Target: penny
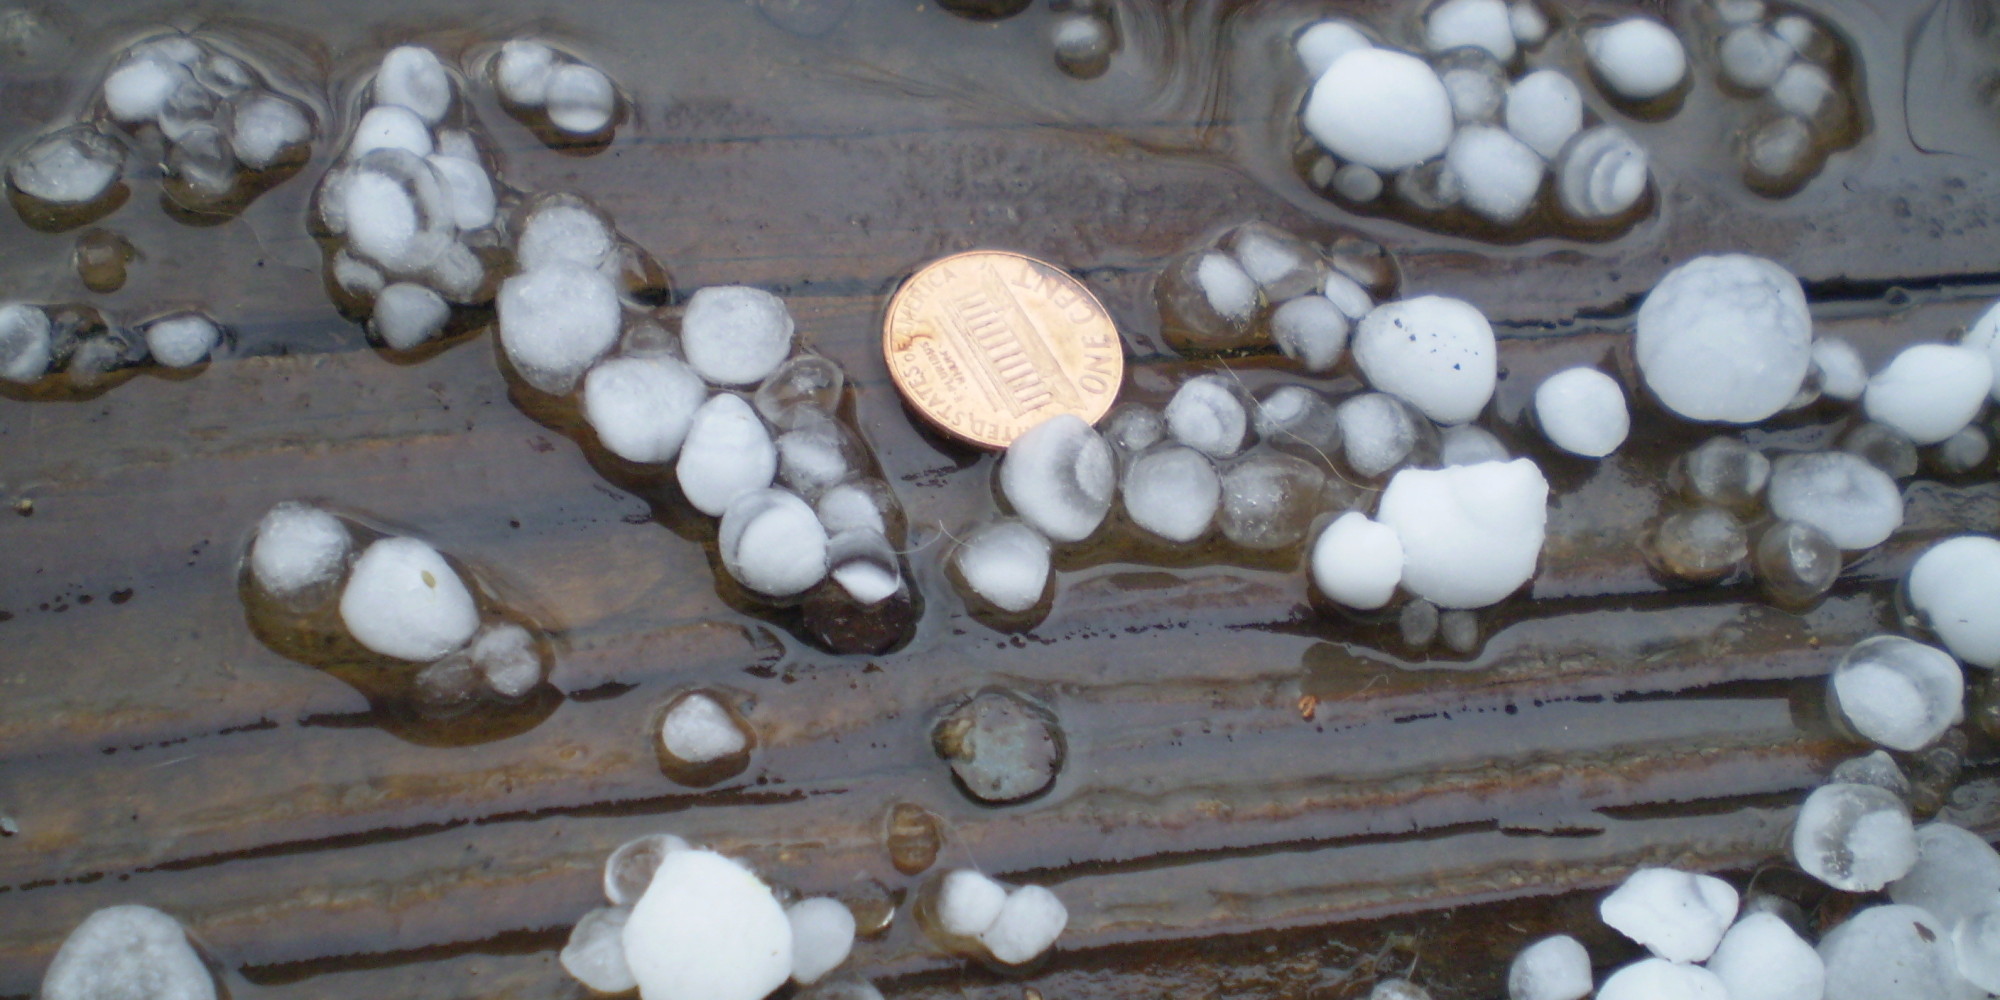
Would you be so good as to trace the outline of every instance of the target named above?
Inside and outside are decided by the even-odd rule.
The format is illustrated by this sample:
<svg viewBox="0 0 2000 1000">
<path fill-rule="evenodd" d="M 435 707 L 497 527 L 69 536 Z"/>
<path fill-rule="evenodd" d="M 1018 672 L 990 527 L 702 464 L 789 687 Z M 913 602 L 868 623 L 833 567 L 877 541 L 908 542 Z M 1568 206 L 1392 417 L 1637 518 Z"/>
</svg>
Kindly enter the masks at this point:
<svg viewBox="0 0 2000 1000">
<path fill-rule="evenodd" d="M 1042 421 L 1068 412 L 1094 424 L 1112 405 L 1122 382 L 1124 359 L 1120 335 L 1102 304 L 1075 278 L 1045 261 L 1005 251 L 969 251 L 936 260 L 917 271 L 896 291 L 884 323 L 884 350 L 891 376 L 906 402 L 933 425 L 956 438 L 984 447 L 1002 448 Z"/>
</svg>

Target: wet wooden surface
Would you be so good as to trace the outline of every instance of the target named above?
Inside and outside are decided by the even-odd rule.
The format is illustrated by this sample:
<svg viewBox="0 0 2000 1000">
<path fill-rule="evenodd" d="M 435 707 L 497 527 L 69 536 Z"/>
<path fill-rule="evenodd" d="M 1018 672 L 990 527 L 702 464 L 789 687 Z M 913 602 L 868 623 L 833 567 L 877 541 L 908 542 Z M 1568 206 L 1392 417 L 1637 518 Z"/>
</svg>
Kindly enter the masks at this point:
<svg viewBox="0 0 2000 1000">
<path fill-rule="evenodd" d="M 1665 507 L 1664 462 L 1704 433 L 1642 411 L 1631 450 L 1596 466 L 1546 455 L 1520 414 L 1542 373 L 1618 355 L 1638 296 L 1670 265 L 1703 250 L 1746 250 L 1783 260 L 1807 281 L 1820 331 L 1849 337 L 1875 365 L 1909 341 L 1945 339 L 1991 300 L 2000 260 L 1987 225 L 2000 177 L 1979 150 L 1925 153 L 1905 120 L 1906 93 L 1969 129 L 1994 127 L 1969 89 L 1923 75 L 1940 10 L 1884 1 L 1816 6 L 1856 40 L 1867 75 L 1872 131 L 1796 198 L 1772 203 L 1744 192 L 1726 161 L 1731 108 L 1704 82 L 1675 120 L 1634 127 L 1658 158 L 1662 211 L 1619 241 L 1494 247 L 1340 213 L 1297 188 L 1270 140 L 1296 88 L 1268 53 L 1309 11 L 1270 3 L 1121 8 L 1132 58 L 1093 85 L 1062 79 L 1041 46 L 1047 11 L 980 26 L 923 7 L 857 2 L 831 36 L 801 39 L 733 0 L 685 4 L 503 5 L 474 24 L 424 3 L 309 12 L 259 5 L 170 16 L 290 51 L 305 90 L 333 120 L 384 45 L 415 38 L 461 54 L 531 27 L 569 39 L 627 88 L 642 112 L 601 155 L 573 159 L 544 149 L 477 84 L 470 93 L 514 189 L 582 192 L 671 269 L 679 286 L 758 283 L 786 294 L 808 343 L 846 368 L 854 418 L 907 511 L 926 615 L 909 646 L 882 657 L 834 657 L 725 597 L 699 517 L 669 519 L 608 477 L 575 429 L 521 411 L 483 334 L 415 365 L 384 360 L 326 302 L 304 206 L 336 143 L 234 222 L 202 229 L 167 220 L 146 177 L 110 221 L 145 254 L 125 291 L 93 297 L 67 268 L 71 234 L 37 234 L 0 212 L 0 298 L 92 302 L 130 319 L 167 302 L 202 303 L 239 331 L 244 354 L 184 380 L 141 375 L 89 401 L 0 400 L 0 501 L 0 593 L 0 809 L 19 829 L 0 841 L 0 996 L 30 995 L 61 936 L 95 907 L 145 901 L 185 920 L 244 996 L 567 997 L 582 994 L 553 961 L 570 924 L 596 901 L 598 865 L 624 839 L 666 829 L 750 860 L 776 882 L 806 893 L 913 893 L 882 843 L 889 807 L 912 802 L 940 817 L 945 865 L 1054 886 L 1072 921 L 1054 960 L 1016 980 L 938 955 L 903 913 L 851 963 L 894 996 L 1159 995 L 1347 996 L 1412 961 L 1441 997 L 1491 996 L 1511 951 L 1537 934 L 1588 922 L 1590 892 L 1644 862 L 1745 873 L 1777 862 L 1791 808 L 1833 763 L 1857 751 L 1825 725 L 1819 680 L 1848 641 L 1893 626 L 1892 584 L 1928 539 L 2000 524 L 1993 476 L 1908 482 L 1906 527 L 1807 613 L 1775 611 L 1747 581 L 1674 588 L 1648 570 L 1636 540 Z M 1119 318 L 1135 363 L 1128 391 L 1153 399 L 1190 365 L 1162 356 L 1149 283 L 1166 255 L 1247 217 L 1321 237 L 1360 231 L 1398 253 L 1409 290 L 1467 297 L 1502 325 L 1504 379 L 1488 423 L 1547 465 L 1555 492 L 1544 564 L 1529 590 L 1483 616 L 1478 655 L 1410 654 L 1386 628 L 1316 610 L 1295 550 L 1271 558 L 1163 552 L 1120 528 L 1064 556 L 1052 613 L 1024 636 L 997 632 L 966 613 L 940 569 L 949 540 L 991 510 L 990 459 L 913 428 L 876 355 L 878 315 L 897 279 L 929 256 L 980 245 L 1028 251 L 1079 271 Z M 337 679 L 272 653 L 247 629 L 235 575 L 251 527 L 273 501 L 315 497 L 412 531 L 467 562 L 560 641 L 559 708 L 525 734 L 465 748 L 412 743 Z M 989 684 L 1018 689 L 1056 710 L 1072 755 L 1049 796 L 1000 810 L 966 801 L 926 738 L 940 708 Z M 74 113 L 116 45 L 168 13 L 41 10 L 53 33 L 0 64 L 0 150 Z M 761 747 L 743 777 L 697 792 L 661 776 L 645 734 L 656 707 L 690 685 L 743 691 Z M 1772 448 L 1826 443 L 1847 417 L 1828 404 L 1754 434 Z M 1239 366 L 1251 386 L 1281 377 L 1267 359 Z"/>
</svg>

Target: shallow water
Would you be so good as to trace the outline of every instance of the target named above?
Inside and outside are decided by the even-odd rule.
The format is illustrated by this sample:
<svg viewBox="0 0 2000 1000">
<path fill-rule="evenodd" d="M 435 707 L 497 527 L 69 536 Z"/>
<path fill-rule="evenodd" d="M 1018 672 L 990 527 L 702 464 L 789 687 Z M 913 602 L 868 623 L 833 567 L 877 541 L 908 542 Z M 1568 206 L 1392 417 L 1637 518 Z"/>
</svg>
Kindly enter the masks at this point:
<svg viewBox="0 0 2000 1000">
<path fill-rule="evenodd" d="M 240 996 L 581 996 L 553 960 L 612 846 L 661 828 L 736 853 L 796 890 L 864 898 L 915 892 L 882 843 L 893 805 L 921 805 L 946 832 L 939 862 L 1056 886 L 1073 917 L 1055 958 L 1020 980 L 943 959 L 906 918 L 858 946 L 852 967 L 894 996 L 1159 995 L 1348 996 L 1413 963 L 1440 998 L 1494 996 L 1507 957 L 1539 933 L 1588 925 L 1590 892 L 1642 861 L 1746 872 L 1770 865 L 1801 792 L 1854 749 L 1826 726 L 1818 681 L 1847 642 L 1893 625 L 1892 584 L 1930 538 L 2000 524 L 1992 475 L 1909 482 L 1905 528 L 1804 614 L 1774 611 L 1742 575 L 1708 587 L 1669 586 L 1649 569 L 1636 540 L 1663 510 L 1665 464 L 1706 435 L 1641 405 L 1629 448 L 1600 465 L 1551 455 L 1522 415 L 1541 375 L 1606 358 L 1622 372 L 1632 307 L 1665 269 L 1699 251 L 1742 250 L 1776 257 L 1805 279 L 1820 332 L 1846 336 L 1877 366 L 1905 342 L 1946 338 L 2000 292 L 1988 218 L 1999 191 L 1991 114 L 1944 24 L 1978 4 L 1815 4 L 1857 46 L 1871 129 L 1793 198 L 1768 200 L 1740 184 L 1721 98 L 1699 80 L 1680 115 L 1632 127 L 1654 152 L 1659 212 L 1608 243 L 1546 238 L 1501 247 L 1342 212 L 1295 179 L 1287 137 L 1299 85 L 1280 46 L 1317 9 L 1288 3 L 1119 6 L 1120 53 L 1099 80 L 1073 81 L 1048 56 L 1046 8 L 978 24 L 929 6 L 706 0 L 676 4 L 502 5 L 470 25 L 445 4 L 0 9 L 0 153 L 78 115 L 115 52 L 164 23 L 232 40 L 321 117 L 312 161 L 226 222 L 190 226 L 161 209 L 157 169 L 127 170 L 132 197 L 104 221 L 139 251 L 122 290 L 91 293 L 69 263 L 78 232 L 41 233 L 0 209 L 0 299 L 89 303 L 124 323 L 169 306 L 202 306 L 235 332 L 235 353 L 188 377 L 144 374 L 82 399 L 0 399 L 0 722 L 0 809 L 20 830 L 0 840 L 0 996 L 29 996 L 60 938 L 91 909 L 129 900 L 164 907 L 190 925 Z M 1469 658 L 1407 649 L 1394 621 L 1354 620 L 1315 606 L 1295 549 L 1253 555 L 1212 540 L 1170 551 L 1121 522 L 1058 554 L 1054 604 L 1025 634 L 1000 631 L 963 609 L 942 569 L 947 543 L 991 512 L 990 458 L 923 429 L 898 401 L 879 356 L 879 316 L 899 278 L 930 257 L 983 245 L 1029 252 L 1078 271 L 1118 319 L 1134 362 L 1123 398 L 1162 403 L 1185 371 L 1160 340 L 1151 280 L 1170 255 L 1252 217 L 1319 239 L 1360 232 L 1398 254 L 1406 293 L 1451 293 L 1485 308 L 1505 337 L 1490 427 L 1549 471 L 1550 540 L 1530 591 L 1478 616 L 1483 646 Z M 785 295 L 807 344 L 846 369 L 851 418 L 904 506 L 923 613 L 908 644 L 882 657 L 836 657 L 799 638 L 795 612 L 763 608 L 721 580 L 712 527 L 664 487 L 617 479 L 588 433 L 505 378 L 489 332 L 413 358 L 384 359 L 329 301 L 307 208 L 383 48 L 414 40 L 468 62 L 527 30 L 567 44 L 617 80 L 632 110 L 603 150 L 555 152 L 476 83 L 465 90 L 511 188 L 583 193 L 671 272 L 677 289 L 749 282 Z M 278 655 L 246 626 L 237 566 L 257 519 L 273 502 L 303 495 L 429 539 L 555 639 L 559 703 L 524 731 L 428 746 L 339 679 Z M 929 747 L 938 713 L 989 684 L 1017 690 L 1056 712 L 1070 756 L 1049 794 L 998 810 L 968 802 Z M 696 791 L 661 775 L 645 732 L 661 704 L 693 686 L 739 693 L 759 744 L 744 774 Z M 1798 450 L 1831 440 L 1847 417 L 1825 403 L 1751 433 L 1759 447 Z M 1288 378 L 1273 357 L 1229 361 L 1252 389 Z M 1601 963 L 1621 953 L 1602 930 L 1586 940 Z M 1965 813 L 1991 834 L 2000 812 Z"/>
</svg>

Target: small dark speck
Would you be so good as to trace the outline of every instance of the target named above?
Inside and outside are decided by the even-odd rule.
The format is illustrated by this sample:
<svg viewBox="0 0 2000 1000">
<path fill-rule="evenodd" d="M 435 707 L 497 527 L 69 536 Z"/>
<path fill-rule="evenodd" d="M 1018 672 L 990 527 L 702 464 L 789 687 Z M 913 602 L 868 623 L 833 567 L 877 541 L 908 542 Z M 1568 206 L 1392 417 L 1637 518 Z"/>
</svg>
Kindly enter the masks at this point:
<svg viewBox="0 0 2000 1000">
<path fill-rule="evenodd" d="M 0 611 L 0 623 L 3 623 L 12 620 L 14 616 L 11 612 L 4 611 Z"/>
<path fill-rule="evenodd" d="M 537 453 L 548 453 L 553 451 L 555 446 L 544 437 L 538 436 L 529 441 L 531 449 Z"/>
<path fill-rule="evenodd" d="M 1462 370 L 1460 364 L 1454 363 L 1452 367 L 1454 371 Z"/>
<path fill-rule="evenodd" d="M 517 530 L 521 527 L 521 522 L 517 519 L 509 519 L 509 528 Z"/>
<path fill-rule="evenodd" d="M 94 600 L 93 595 L 85 594 L 77 597 L 76 602 L 80 605 L 86 605 L 91 604 Z"/>
<path fill-rule="evenodd" d="M 128 588 L 113 591 L 109 596 L 110 602 L 115 605 L 122 605 L 131 599 L 134 595 L 133 589 Z"/>
</svg>

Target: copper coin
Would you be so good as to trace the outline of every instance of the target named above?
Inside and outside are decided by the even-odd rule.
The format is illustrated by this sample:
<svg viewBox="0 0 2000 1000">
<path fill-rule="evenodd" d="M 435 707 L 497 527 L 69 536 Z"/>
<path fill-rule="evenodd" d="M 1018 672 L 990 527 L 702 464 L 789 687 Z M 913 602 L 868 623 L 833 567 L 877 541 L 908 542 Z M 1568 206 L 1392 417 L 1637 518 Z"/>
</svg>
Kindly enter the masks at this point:
<svg viewBox="0 0 2000 1000">
<path fill-rule="evenodd" d="M 1001 449 L 1041 421 L 1069 412 L 1093 424 L 1112 406 L 1122 381 L 1124 361 L 1121 339 L 1107 311 L 1081 283 L 1059 268 L 1037 259 L 1005 251 L 970 251 L 935 260 L 912 275 L 893 296 L 884 325 L 884 349 L 892 379 L 909 405 L 942 431 L 972 444 Z"/>
</svg>

